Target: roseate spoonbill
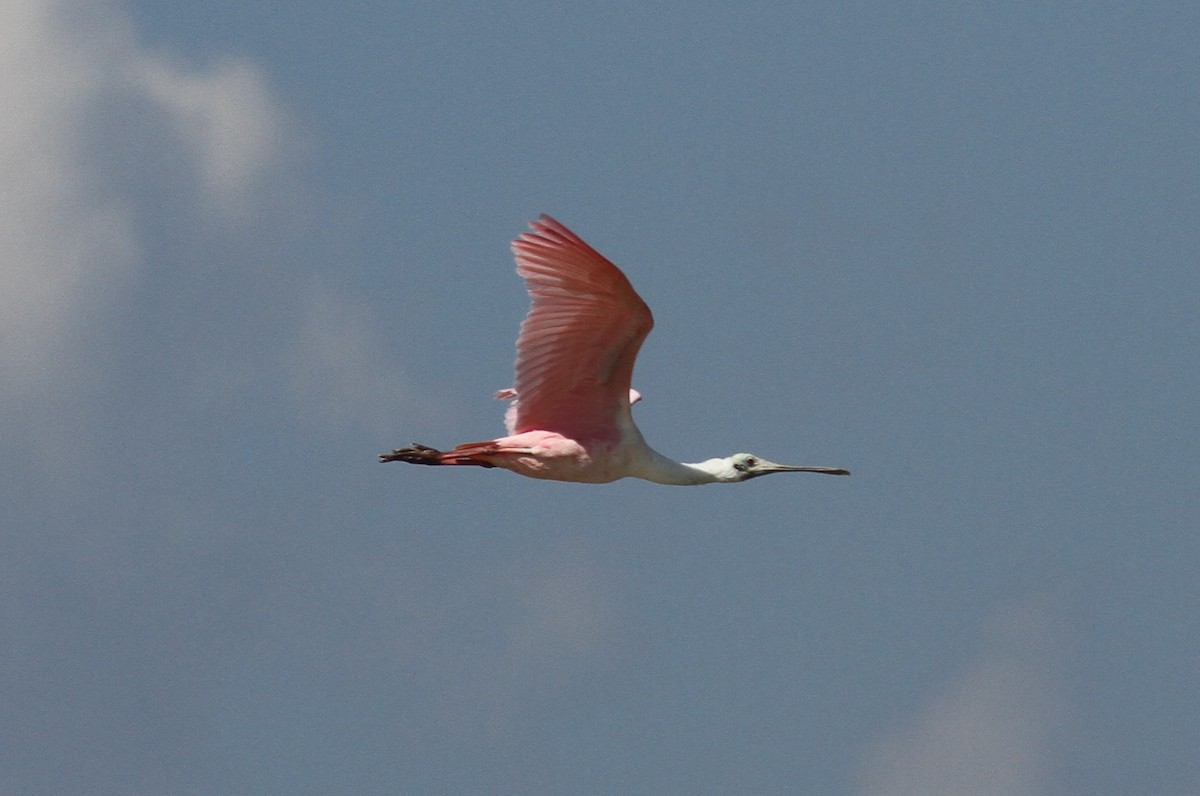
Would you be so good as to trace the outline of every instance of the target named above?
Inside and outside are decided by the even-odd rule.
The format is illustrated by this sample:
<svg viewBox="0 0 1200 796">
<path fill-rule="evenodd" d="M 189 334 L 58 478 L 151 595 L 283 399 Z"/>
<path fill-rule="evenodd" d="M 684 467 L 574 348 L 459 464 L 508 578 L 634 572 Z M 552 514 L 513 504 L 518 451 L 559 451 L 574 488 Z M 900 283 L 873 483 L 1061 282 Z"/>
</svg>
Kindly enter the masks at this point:
<svg viewBox="0 0 1200 796">
<path fill-rule="evenodd" d="M 849 471 L 834 467 L 781 465 L 744 452 L 696 463 L 677 463 L 649 447 L 632 420 L 631 407 L 642 396 L 629 386 L 636 356 L 653 323 L 651 312 L 621 271 L 558 221 L 544 214 L 512 243 L 518 274 L 524 278 L 532 303 L 518 336 L 514 387 L 497 392 L 497 399 L 514 399 L 505 417 L 508 435 L 494 440 L 463 444 L 444 452 L 417 443 L 379 456 L 381 462 L 397 461 L 427 465 L 470 465 L 488 468 L 499 467 L 533 478 L 592 483 L 607 483 L 628 476 L 668 485 L 736 483 L 770 473 L 802 471 L 847 476 Z"/>
</svg>

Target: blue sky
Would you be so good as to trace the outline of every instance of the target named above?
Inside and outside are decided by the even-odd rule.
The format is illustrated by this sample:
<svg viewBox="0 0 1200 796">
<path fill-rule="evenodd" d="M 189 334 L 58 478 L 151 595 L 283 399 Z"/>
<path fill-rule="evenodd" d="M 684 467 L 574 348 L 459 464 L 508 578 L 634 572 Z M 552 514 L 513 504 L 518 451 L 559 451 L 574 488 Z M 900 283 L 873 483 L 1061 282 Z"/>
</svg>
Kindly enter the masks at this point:
<svg viewBox="0 0 1200 796">
<path fill-rule="evenodd" d="M 0 11 L 0 158 L 0 427 L 4 480 L 0 791 L 18 793 L 495 793 L 1194 794 L 1200 792 L 1200 510 L 1196 504 L 1200 257 L 1200 12 L 1177 4 L 1058 3 L 1049 8 L 922 3 L 762 4 L 147 3 L 106 0 L 13 0 Z M 659 451 L 689 461 L 746 450 L 780 461 L 850 467 L 851 479 L 776 476 L 735 487 L 669 488 L 634 481 L 598 486 L 533 482 L 501 472 L 378 466 L 376 453 L 413 440 L 438 446 L 496 436 L 525 298 L 507 244 L 540 211 L 556 216 L 623 268 L 657 316 L 635 374 L 638 424 Z"/>
</svg>

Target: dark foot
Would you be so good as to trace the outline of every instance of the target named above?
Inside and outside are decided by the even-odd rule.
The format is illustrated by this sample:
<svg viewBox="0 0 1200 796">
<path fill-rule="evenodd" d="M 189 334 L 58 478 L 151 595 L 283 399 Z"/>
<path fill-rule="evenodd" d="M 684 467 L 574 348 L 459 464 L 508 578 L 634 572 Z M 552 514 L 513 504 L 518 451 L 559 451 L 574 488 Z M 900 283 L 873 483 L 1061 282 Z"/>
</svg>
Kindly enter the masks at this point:
<svg viewBox="0 0 1200 796">
<path fill-rule="evenodd" d="M 411 447 L 395 449 L 390 453 L 380 454 L 379 459 L 380 463 L 395 461 L 399 461 L 416 464 L 433 465 L 441 464 L 440 459 L 441 452 L 433 448 L 415 443 Z"/>
</svg>

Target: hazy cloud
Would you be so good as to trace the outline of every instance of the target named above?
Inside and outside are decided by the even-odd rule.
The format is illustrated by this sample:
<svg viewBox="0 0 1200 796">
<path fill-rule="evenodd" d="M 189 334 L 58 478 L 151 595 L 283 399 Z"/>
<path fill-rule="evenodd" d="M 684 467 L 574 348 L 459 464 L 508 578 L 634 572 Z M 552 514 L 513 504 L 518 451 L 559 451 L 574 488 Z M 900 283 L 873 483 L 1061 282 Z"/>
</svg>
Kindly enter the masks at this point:
<svg viewBox="0 0 1200 796">
<path fill-rule="evenodd" d="M 263 176 L 289 146 L 282 133 L 281 113 L 273 99 L 261 70 L 242 59 L 224 58 L 206 72 L 190 70 L 161 57 L 145 56 L 134 60 L 130 70 L 133 80 L 160 106 L 187 146 L 199 167 L 200 186 L 206 209 L 213 210 L 227 220 L 236 219 L 253 208 L 254 197 Z"/>
<path fill-rule="evenodd" d="M 619 657 L 622 642 L 618 624 L 617 599 L 608 580 L 580 544 L 567 541 L 519 560 L 499 561 L 449 586 L 455 594 L 441 597 L 443 625 L 460 629 L 454 636 L 432 635 L 425 648 L 432 674 L 442 683 L 446 694 L 443 717 L 446 731 L 503 735 L 522 723 L 531 704 L 551 700 L 559 693 L 577 686 L 580 679 L 604 670 Z M 479 625 L 479 634 L 462 633 L 461 628 Z"/>
<path fill-rule="evenodd" d="M 141 264 L 136 200 L 168 185 L 175 189 L 182 175 L 171 169 L 137 176 L 150 179 L 146 185 L 118 172 L 98 154 L 125 146 L 138 161 L 174 163 L 173 151 L 182 149 L 195 180 L 196 202 L 205 212 L 230 221 L 252 208 L 251 198 L 283 149 L 280 111 L 258 69 L 245 61 L 227 59 L 206 71 L 175 63 L 139 45 L 119 7 L 104 3 L 15 0 L 0 7 L 0 104 L 6 109 L 0 129 L 0 358 L 8 391 L 21 395 L 61 373 L 83 366 L 89 358 L 76 349 L 82 338 L 92 342 L 98 331 L 92 326 L 112 311 L 113 302 Z M 133 105 L 147 112 L 123 115 L 119 110 Z"/>
<path fill-rule="evenodd" d="M 286 359 L 294 403 L 307 422 L 319 422 L 327 428 L 341 429 L 356 422 L 386 440 L 397 426 L 396 407 L 406 392 L 402 371 L 389 357 L 383 333 L 388 327 L 372 314 L 364 302 L 356 301 L 324 281 L 313 279 L 298 298 L 298 325 Z"/>
<path fill-rule="evenodd" d="M 1064 710 L 1056 674 L 1061 658 L 1050 616 L 1036 605 L 1023 605 L 999 611 L 988 629 L 985 649 L 974 665 L 907 725 L 884 738 L 871 752 L 865 765 L 859 792 L 866 796 L 906 794 L 969 796 L 1020 796 L 1047 793 L 1051 788 L 1051 742 Z"/>
<path fill-rule="evenodd" d="M 127 275 L 137 255 L 128 212 L 118 197 L 111 196 L 80 156 L 88 109 L 106 92 L 109 40 L 102 35 L 89 42 L 68 32 L 60 22 L 65 6 L 30 0 L 16 0 L 0 9 L 0 104 L 6 109 L 0 128 L 0 302 L 0 357 L 9 390 L 40 382 L 61 362 L 65 338 L 79 327 L 107 286 Z"/>
</svg>

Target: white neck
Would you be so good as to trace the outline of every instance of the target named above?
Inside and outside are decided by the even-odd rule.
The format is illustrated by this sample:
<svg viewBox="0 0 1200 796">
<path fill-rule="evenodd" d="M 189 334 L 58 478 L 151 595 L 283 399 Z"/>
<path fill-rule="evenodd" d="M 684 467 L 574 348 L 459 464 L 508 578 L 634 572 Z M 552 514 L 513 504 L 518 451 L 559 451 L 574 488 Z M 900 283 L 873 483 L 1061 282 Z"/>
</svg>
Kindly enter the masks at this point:
<svg viewBox="0 0 1200 796">
<path fill-rule="evenodd" d="M 736 473 L 728 459 L 711 459 L 697 463 L 683 463 L 672 460 L 648 448 L 649 455 L 644 459 L 634 476 L 652 482 L 667 485 L 695 485 L 736 481 Z"/>
</svg>

